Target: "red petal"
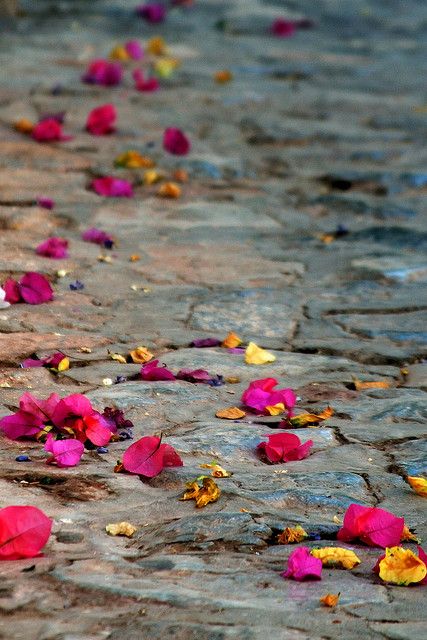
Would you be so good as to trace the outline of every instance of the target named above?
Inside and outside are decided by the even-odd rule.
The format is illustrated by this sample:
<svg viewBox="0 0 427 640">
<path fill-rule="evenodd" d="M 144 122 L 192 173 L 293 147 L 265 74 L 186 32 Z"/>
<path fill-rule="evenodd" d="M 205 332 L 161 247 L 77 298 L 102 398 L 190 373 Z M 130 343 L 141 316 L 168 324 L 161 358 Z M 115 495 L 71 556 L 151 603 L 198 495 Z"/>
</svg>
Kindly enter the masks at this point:
<svg viewBox="0 0 427 640">
<path fill-rule="evenodd" d="M 123 455 L 123 466 L 129 472 L 150 477 L 155 477 L 164 469 L 163 452 L 161 448 L 161 438 L 153 436 L 147 436 L 142 438 L 130 446 Z"/>
<path fill-rule="evenodd" d="M 163 451 L 163 463 L 165 467 L 174 467 L 183 466 L 183 462 L 181 458 L 178 454 L 173 447 L 167 444 L 161 444 L 161 448 Z"/>
<path fill-rule="evenodd" d="M 29 558 L 37 556 L 48 540 L 50 535 L 52 524 L 52 520 L 41 511 L 35 507 L 31 506 L 10 506 L 0 510 L 0 559 L 6 559 L 10 560 L 22 558 Z"/>
<path fill-rule="evenodd" d="M 107 423 L 103 417 L 99 414 L 95 413 L 92 415 L 84 418 L 85 430 L 85 435 L 91 442 L 97 446 L 103 446 L 110 441 L 112 432 L 108 427 Z"/>
</svg>

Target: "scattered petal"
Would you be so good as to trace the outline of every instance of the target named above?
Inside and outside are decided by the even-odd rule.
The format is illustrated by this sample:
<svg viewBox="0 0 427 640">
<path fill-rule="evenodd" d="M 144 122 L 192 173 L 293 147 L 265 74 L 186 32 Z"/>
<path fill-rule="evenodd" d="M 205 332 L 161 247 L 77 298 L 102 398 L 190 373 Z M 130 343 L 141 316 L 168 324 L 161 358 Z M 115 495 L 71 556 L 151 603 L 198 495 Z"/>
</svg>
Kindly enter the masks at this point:
<svg viewBox="0 0 427 640">
<path fill-rule="evenodd" d="M 287 526 L 282 533 L 278 535 L 277 540 L 278 544 L 288 544 L 299 543 L 303 541 L 308 537 L 308 533 L 299 525 L 293 528 Z"/>
<path fill-rule="evenodd" d="M 161 197 L 175 199 L 179 198 L 181 195 L 181 189 L 178 184 L 171 182 L 167 182 L 161 185 L 157 193 Z"/>
<path fill-rule="evenodd" d="M 216 338 L 204 338 L 200 339 L 196 339 L 191 342 L 191 346 L 193 347 L 200 348 L 207 348 L 219 346 L 222 343 Z"/>
<path fill-rule="evenodd" d="M 259 347 L 254 343 L 250 342 L 247 347 L 245 353 L 245 362 L 248 364 L 253 364 L 258 365 L 270 363 L 276 361 L 276 356 L 263 349 Z"/>
<path fill-rule="evenodd" d="M 61 468 L 69 467 L 78 465 L 84 452 L 84 444 L 78 440 L 72 439 L 55 440 L 49 432 L 44 448 L 44 450 L 52 454 L 51 458 L 46 461 L 49 464 L 54 463 Z"/>
<path fill-rule="evenodd" d="M 267 434 L 268 442 L 261 442 L 257 448 L 271 463 L 275 463 L 301 460 L 309 455 L 310 450 L 314 442 L 310 440 L 302 444 L 298 436 L 287 432 L 279 433 Z"/>
<path fill-rule="evenodd" d="M 36 253 L 39 255 L 55 259 L 63 259 L 68 257 L 68 240 L 58 237 L 50 237 L 36 247 Z"/>
<path fill-rule="evenodd" d="M 143 18 L 148 22 L 153 23 L 158 23 L 163 21 L 166 17 L 167 12 L 166 8 L 163 4 L 159 3 L 148 3 L 143 5 L 139 5 L 136 9 L 137 15 Z"/>
<path fill-rule="evenodd" d="M 215 72 L 214 77 L 215 82 L 219 84 L 225 84 L 229 82 L 233 79 L 233 74 L 228 70 L 222 70 Z"/>
<path fill-rule="evenodd" d="M 391 387 L 391 382 L 387 381 L 368 381 L 366 382 L 360 381 L 356 378 L 353 378 L 353 382 L 354 386 L 357 391 L 369 389 L 375 389 L 379 388 L 384 389 Z"/>
<path fill-rule="evenodd" d="M 129 354 L 133 362 L 140 364 L 146 363 L 151 360 L 155 356 L 145 347 L 141 346 L 130 352 Z"/>
<path fill-rule="evenodd" d="M 209 504 L 217 501 L 221 495 L 221 491 L 215 481 L 208 477 L 204 477 L 202 481 L 202 487 L 195 481 L 186 483 L 187 489 L 183 496 L 180 500 L 188 500 L 195 499 L 197 508 L 202 508 Z"/>
<path fill-rule="evenodd" d="M 279 382 L 274 378 L 267 378 L 253 381 L 249 385 L 242 396 L 242 403 L 251 408 L 261 412 L 265 412 L 267 406 L 274 406 L 279 403 L 283 403 L 288 412 L 289 417 L 296 403 L 296 396 L 293 390 L 289 388 L 276 390 L 273 389 Z"/>
<path fill-rule="evenodd" d="M 109 234 L 99 229 L 95 228 L 91 228 L 82 233 L 82 239 L 85 241 L 104 246 L 107 248 L 112 248 L 114 241 L 113 237 Z"/>
<path fill-rule="evenodd" d="M 407 476 L 407 480 L 413 490 L 420 496 L 427 497 L 427 479 L 422 477 L 417 477 Z"/>
<path fill-rule="evenodd" d="M 304 427 L 308 425 L 316 425 L 326 420 L 334 414 L 334 410 L 328 406 L 324 411 L 318 414 L 305 413 L 291 417 L 289 421 L 293 427 Z"/>
<path fill-rule="evenodd" d="M 146 46 L 147 52 L 153 55 L 159 56 L 164 55 L 167 53 L 166 45 L 164 39 L 160 36 L 155 36 L 149 40 Z"/>
<path fill-rule="evenodd" d="M 427 572 L 427 566 L 420 557 L 415 555 L 411 550 L 403 548 L 399 546 L 394 546 L 385 549 L 385 556 L 378 562 L 379 570 L 379 576 L 385 582 L 405 586 L 416 583 L 420 583 L 426 578 Z"/>
<path fill-rule="evenodd" d="M 385 548 L 389 546 L 395 546 L 399 544 L 403 532 L 404 522 L 404 518 L 399 518 L 387 511 L 376 507 L 367 507 L 353 503 L 348 508 L 344 516 L 343 526 L 338 532 L 337 539 L 348 542 L 357 539 L 371 546 L 377 546 Z"/>
<path fill-rule="evenodd" d="M 296 22 L 286 19 L 281 18 L 277 18 L 272 24 L 271 29 L 272 34 L 278 37 L 289 37 L 295 34 L 297 26 Z"/>
<path fill-rule="evenodd" d="M 360 560 L 355 553 L 351 550 L 339 547 L 323 547 L 325 548 L 314 549 L 310 552 L 314 557 L 319 558 L 322 562 L 323 566 L 332 567 L 340 567 L 344 569 L 352 569 L 360 563 Z"/>
<path fill-rule="evenodd" d="M 161 442 L 161 438 L 154 436 L 145 436 L 130 446 L 125 452 L 123 458 L 123 466 L 126 471 L 151 478 L 156 476 L 166 467 L 175 467 L 183 465 L 183 461 L 177 453 L 174 448 Z"/>
<path fill-rule="evenodd" d="M 297 581 L 310 580 L 320 580 L 323 566 L 321 560 L 311 555 L 309 547 L 299 547 L 290 554 L 286 571 L 282 572 L 280 575 L 285 578 L 293 579 Z"/>
<path fill-rule="evenodd" d="M 47 542 L 51 532 L 52 524 L 52 520 L 45 515 L 42 511 L 35 507 L 31 506 L 11 506 L 0 509 L 0 560 L 14 560 L 24 558 L 30 558 L 38 556 L 41 550 Z"/>
<path fill-rule="evenodd" d="M 170 153 L 176 155 L 185 155 L 189 153 L 191 146 L 189 139 L 185 135 L 180 129 L 171 127 L 166 129 L 164 133 L 163 140 L 163 148 Z"/>
<path fill-rule="evenodd" d="M 140 168 L 153 168 L 155 165 L 154 161 L 150 158 L 143 156 L 138 152 L 133 150 L 128 150 L 122 154 L 117 157 L 114 162 L 115 166 L 133 169 Z"/>
<path fill-rule="evenodd" d="M 200 468 L 207 469 L 211 469 L 212 471 L 212 475 L 213 477 L 222 478 L 232 477 L 233 473 L 227 471 L 217 463 L 214 460 L 214 462 L 207 464 L 202 464 L 201 463 Z"/>
<path fill-rule="evenodd" d="M 335 607 L 338 603 L 340 597 L 340 593 L 336 594 L 332 594 L 328 593 L 320 598 L 320 603 L 328 607 Z"/>
<path fill-rule="evenodd" d="M 128 522 L 124 521 L 123 522 L 107 524 L 105 528 L 107 533 L 112 536 L 123 536 L 131 538 L 137 530 L 137 527 Z"/>
<path fill-rule="evenodd" d="M 226 348 L 235 348 L 239 346 L 243 342 L 241 338 L 235 333 L 231 331 L 228 334 L 222 343 L 222 346 Z"/>
<path fill-rule="evenodd" d="M 126 180 L 116 178 L 109 176 L 98 178 L 93 180 L 90 187 L 99 195 L 106 197 L 124 197 L 129 198 L 133 197 L 133 189 L 131 183 Z"/>
<path fill-rule="evenodd" d="M 86 130 L 93 135 L 98 136 L 107 135 L 113 133 L 115 130 L 115 124 L 117 117 L 116 108 L 111 104 L 106 104 L 92 110 L 87 117 L 86 126 Z"/>
<path fill-rule="evenodd" d="M 83 83 L 96 84 L 104 86 L 114 86 L 120 84 L 122 80 L 123 72 L 122 65 L 118 62 L 111 62 L 102 59 L 98 59 L 91 62 L 86 72 L 82 78 Z"/>
<path fill-rule="evenodd" d="M 171 381 L 176 379 L 175 375 L 168 369 L 164 366 L 158 366 L 159 360 L 154 360 L 142 366 L 140 374 L 141 378 L 146 381 Z"/>
<path fill-rule="evenodd" d="M 217 418 L 235 420 L 245 417 L 246 413 L 238 407 L 232 407 L 219 410 L 215 413 Z"/>
</svg>

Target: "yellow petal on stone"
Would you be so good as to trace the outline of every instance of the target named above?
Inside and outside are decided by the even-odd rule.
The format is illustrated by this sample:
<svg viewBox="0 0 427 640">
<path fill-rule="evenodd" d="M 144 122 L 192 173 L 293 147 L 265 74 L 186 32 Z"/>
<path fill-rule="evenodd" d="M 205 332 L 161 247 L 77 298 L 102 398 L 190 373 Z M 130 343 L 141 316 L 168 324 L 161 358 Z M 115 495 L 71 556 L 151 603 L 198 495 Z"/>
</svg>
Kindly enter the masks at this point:
<svg viewBox="0 0 427 640">
<path fill-rule="evenodd" d="M 150 186 L 162 180 L 164 176 L 157 171 L 155 170 L 148 170 L 144 172 L 143 181 L 145 186 Z"/>
<path fill-rule="evenodd" d="M 70 367 L 70 361 L 68 357 L 64 357 L 59 363 L 57 369 L 58 372 L 60 372 L 68 370 Z"/>
<path fill-rule="evenodd" d="M 131 358 L 134 363 L 141 364 L 145 363 L 149 361 L 154 357 L 152 353 L 145 347 L 141 346 L 130 352 L 129 354 Z"/>
<path fill-rule="evenodd" d="M 245 362 L 248 364 L 260 365 L 274 362 L 276 360 L 276 356 L 265 350 L 257 346 L 254 342 L 250 342 L 247 347 L 245 353 Z"/>
<path fill-rule="evenodd" d="M 291 417 L 289 421 L 291 422 L 292 426 L 297 427 L 303 427 L 307 425 L 314 425 L 318 424 L 323 421 L 326 420 L 334 414 L 334 410 L 328 406 L 324 411 L 318 414 L 314 414 L 306 413 L 298 415 Z"/>
<path fill-rule="evenodd" d="M 219 498 L 221 494 L 221 491 L 215 481 L 208 477 L 203 477 L 203 485 L 201 488 L 197 481 L 190 482 L 186 484 L 187 490 L 180 500 L 187 500 L 194 499 L 196 502 L 196 508 L 202 508 L 212 502 L 216 502 Z"/>
<path fill-rule="evenodd" d="M 422 477 L 415 477 L 407 476 L 407 480 L 413 490 L 420 496 L 427 497 L 427 479 Z"/>
<path fill-rule="evenodd" d="M 29 120 L 25 118 L 22 118 L 14 123 L 13 125 L 15 130 L 21 133 L 27 134 L 31 133 L 34 127 L 34 124 Z"/>
<path fill-rule="evenodd" d="M 164 55 L 167 50 L 166 45 L 164 39 L 160 36 L 155 36 L 148 41 L 146 48 L 147 53 L 154 55 Z"/>
<path fill-rule="evenodd" d="M 143 168 L 150 169 L 155 166 L 155 162 L 150 158 L 146 156 L 143 156 L 138 152 L 134 150 L 129 150 L 116 157 L 114 162 L 115 166 L 128 168 L 132 169 Z"/>
<path fill-rule="evenodd" d="M 125 47 L 121 45 L 116 45 L 111 51 L 108 57 L 112 60 L 126 61 L 130 59 L 130 57 Z"/>
<path fill-rule="evenodd" d="M 287 544 L 300 543 L 308 537 L 308 533 L 299 525 L 295 527 L 286 527 L 282 533 L 277 537 L 277 542 L 280 544 Z"/>
<path fill-rule="evenodd" d="M 158 196 L 165 198 L 176 199 L 181 196 L 181 187 L 177 184 L 173 182 L 167 182 L 161 185 L 157 193 Z"/>
<path fill-rule="evenodd" d="M 231 407 L 225 409 L 219 410 L 215 413 L 216 417 L 224 419 L 228 419 L 233 420 L 245 417 L 246 413 L 244 411 L 237 407 Z"/>
<path fill-rule="evenodd" d="M 215 462 L 211 462 L 213 463 L 206 464 L 202 464 L 201 463 L 200 468 L 207 469 L 211 469 L 213 477 L 222 478 L 232 477 L 233 473 L 226 470 L 217 463 Z"/>
<path fill-rule="evenodd" d="M 340 593 L 336 594 L 331 594 L 329 593 L 324 596 L 320 598 L 320 604 L 321 602 L 324 606 L 331 607 L 335 607 L 338 603 L 340 597 Z"/>
<path fill-rule="evenodd" d="M 410 550 L 396 545 L 395 547 L 387 548 L 385 552 L 385 556 L 379 563 L 379 574 L 381 579 L 386 582 L 399 585 L 406 586 L 410 584 L 421 582 L 427 574 L 427 568 L 424 562 Z"/>
<path fill-rule="evenodd" d="M 106 531 L 109 535 L 116 536 L 125 536 L 129 538 L 133 536 L 133 534 L 137 531 L 137 527 L 128 522 L 124 521 L 117 523 L 111 523 L 105 526 Z"/>
<path fill-rule="evenodd" d="M 163 58 L 158 60 L 154 64 L 154 70 L 158 76 L 165 79 L 169 78 L 173 73 L 180 65 L 180 61 L 176 59 L 172 58 Z"/>
<path fill-rule="evenodd" d="M 122 364 L 126 364 L 127 362 L 126 358 L 120 354 L 116 353 L 113 353 L 109 352 L 109 355 L 112 360 L 117 361 Z"/>
<path fill-rule="evenodd" d="M 228 70 L 220 70 L 214 73 L 214 80 L 219 84 L 224 84 L 230 82 L 233 78 L 233 74 Z"/>
<path fill-rule="evenodd" d="M 353 382 L 354 386 L 357 391 L 368 389 L 374 389 L 381 388 L 383 389 L 391 387 L 391 382 L 387 381 L 368 381 L 364 382 L 357 379 L 358 378 L 353 378 Z"/>
<path fill-rule="evenodd" d="M 338 567 L 346 569 L 351 569 L 360 563 L 360 560 L 353 551 L 345 548 L 337 547 L 323 547 L 325 548 L 314 549 L 311 551 L 311 555 L 321 560 L 323 565 L 323 566 Z"/>
<path fill-rule="evenodd" d="M 228 334 L 222 343 L 221 347 L 230 348 L 235 348 L 242 344 L 242 339 L 235 333 L 231 331 Z"/>
<path fill-rule="evenodd" d="M 285 409 L 285 407 L 283 403 L 278 403 L 275 405 L 269 405 L 265 407 L 265 410 L 269 415 L 274 416 L 279 415 L 283 413 Z"/>
</svg>

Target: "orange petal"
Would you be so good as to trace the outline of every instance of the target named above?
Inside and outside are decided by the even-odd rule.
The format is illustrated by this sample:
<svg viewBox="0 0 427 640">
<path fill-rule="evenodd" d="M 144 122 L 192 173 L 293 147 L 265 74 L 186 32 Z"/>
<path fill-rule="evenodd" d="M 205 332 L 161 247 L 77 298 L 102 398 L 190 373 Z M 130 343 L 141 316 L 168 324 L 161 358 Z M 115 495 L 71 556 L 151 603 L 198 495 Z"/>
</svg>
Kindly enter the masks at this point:
<svg viewBox="0 0 427 640">
<path fill-rule="evenodd" d="M 425 577 L 427 573 L 427 568 L 424 562 L 410 550 L 402 547 L 394 546 L 396 547 L 387 548 L 385 556 L 379 563 L 379 574 L 381 579 L 387 582 L 404 586 L 414 583 L 421 582 Z"/>
<path fill-rule="evenodd" d="M 217 411 L 215 415 L 219 418 L 234 420 L 236 419 L 243 418 L 246 414 L 245 412 L 237 407 L 230 407 L 232 408 L 227 408 L 220 410 Z"/>
<path fill-rule="evenodd" d="M 146 363 L 154 357 L 152 353 L 145 347 L 137 347 L 136 349 L 130 352 L 130 356 L 133 362 L 139 364 Z"/>
<path fill-rule="evenodd" d="M 280 544 L 285 544 L 300 543 L 308 537 L 308 533 L 299 525 L 293 528 L 287 526 L 282 533 L 277 537 L 277 542 Z"/>
<path fill-rule="evenodd" d="M 336 594 L 329 594 L 329 593 L 324 596 L 320 598 L 320 602 L 324 605 L 328 607 L 335 607 L 338 603 L 340 597 L 340 593 Z"/>
<path fill-rule="evenodd" d="M 427 497 L 427 479 L 422 477 L 413 477 L 407 476 L 407 480 L 413 490 L 420 496 Z"/>
<path fill-rule="evenodd" d="M 353 383 L 356 390 L 374 389 L 379 388 L 383 388 L 383 389 L 391 387 L 391 382 L 387 381 L 370 381 L 364 382 L 354 378 Z"/>
<path fill-rule="evenodd" d="M 233 348 L 237 347 L 242 343 L 242 339 L 235 333 L 233 332 L 229 332 L 229 333 L 226 337 L 222 343 L 222 346 L 228 348 Z"/>
</svg>

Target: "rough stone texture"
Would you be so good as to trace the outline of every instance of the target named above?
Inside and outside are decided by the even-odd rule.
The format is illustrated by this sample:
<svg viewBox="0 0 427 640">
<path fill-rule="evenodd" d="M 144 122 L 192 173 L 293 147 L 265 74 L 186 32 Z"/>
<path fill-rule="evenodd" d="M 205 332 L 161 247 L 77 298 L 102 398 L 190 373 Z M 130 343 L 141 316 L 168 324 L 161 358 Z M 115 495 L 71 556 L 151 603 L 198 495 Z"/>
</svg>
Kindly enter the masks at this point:
<svg viewBox="0 0 427 640">
<path fill-rule="evenodd" d="M 414 0 L 356 0 L 352 2 L 259 0 L 196 0 L 192 8 L 174 8 L 165 23 L 153 27 L 135 19 L 134 4 L 125 0 L 23 1 L 17 21 L 1 19 L 0 53 L 4 71 L 0 93 L 0 281 L 28 270 L 42 271 L 53 282 L 55 301 L 42 306 L 17 305 L 0 311 L 0 416 L 8 415 L 26 389 L 38 394 L 86 392 L 96 407 L 117 406 L 135 423 L 135 437 L 157 433 L 178 450 L 185 464 L 148 481 L 112 472 L 128 443 L 110 444 L 108 453 L 86 452 L 80 466 L 68 470 L 45 466 L 43 449 L 36 443 L 1 440 L 0 504 L 35 504 L 56 520 L 44 557 L 0 564 L 0 638 L 23 640 L 165 640 L 265 640 L 388 639 L 425 638 L 425 589 L 385 586 L 371 571 L 381 550 L 351 544 L 363 562 L 352 572 L 326 569 L 321 583 L 286 582 L 279 576 L 293 547 L 276 545 L 277 535 L 285 526 L 300 524 L 315 538 L 307 546 L 332 545 L 345 509 L 352 502 L 380 506 L 402 516 L 423 540 L 427 539 L 426 504 L 405 482 L 406 475 L 426 475 L 426 253 L 425 48 L 425 3 Z M 216 410 L 237 404 L 250 380 L 269 376 L 297 390 L 300 408 L 315 413 L 330 403 L 336 414 L 319 428 L 293 429 L 303 440 L 314 440 L 312 456 L 297 462 L 268 466 L 255 455 L 256 445 L 279 425 L 279 418 L 248 416 L 235 422 L 215 418 Z M 143 42 L 160 34 L 181 66 L 156 94 L 136 93 L 127 70 L 123 87 L 108 89 L 79 82 L 90 59 L 107 56 L 113 45 L 135 37 Z M 134 380 L 106 387 L 102 380 L 138 374 L 139 366 L 114 362 L 108 352 L 125 354 L 143 344 L 171 369 L 198 368 L 239 381 L 216 387 L 181 382 L 153 383 Z M 131 147 L 153 158 L 166 176 L 179 166 L 190 173 L 180 200 L 160 200 L 154 187 L 142 186 L 142 170 L 113 169 L 113 158 Z M 199 466 L 215 458 L 234 474 L 220 481 L 221 500 L 198 511 L 192 502 L 179 502 L 185 482 L 204 473 Z M 194 338 L 224 337 L 231 329 L 273 351 L 277 360 L 268 366 L 246 366 L 243 356 L 220 348 L 192 349 Z M 72 141 L 40 145 L 12 129 L 14 120 L 65 111 L 65 129 Z M 111 173 L 135 182 L 134 200 L 103 199 L 87 189 L 93 176 Z M 114 135 L 96 138 L 83 131 L 88 110 L 111 101 L 118 107 L 118 129 Z M 19 369 L 19 362 L 34 353 L 41 356 L 61 348 L 71 359 L 71 369 L 56 377 L 44 369 Z M 161 141 L 165 126 L 179 126 L 192 138 L 192 152 L 182 159 L 163 153 Z M 37 256 L 33 248 L 50 234 L 70 239 L 70 258 L 60 262 Z M 118 238 L 109 263 L 98 260 L 107 251 L 81 240 L 81 230 L 97 225 Z M 299 30 L 292 38 L 278 39 L 267 33 L 273 18 L 313 19 L 313 28 Z M 133 540 L 106 536 L 105 524 L 126 520 L 139 526 Z M 353 381 L 388 381 L 391 388 L 355 391 Z M 334 611 L 320 606 L 319 597 L 341 591 L 340 604 Z M 229 68 L 235 78 L 227 85 L 216 85 L 212 74 Z M 35 205 L 41 194 L 57 201 L 53 212 Z M 333 233 L 342 224 L 350 231 L 326 244 L 321 235 Z M 82 291 L 69 290 L 75 279 L 85 283 Z M 18 454 L 30 454 L 31 462 L 15 463 Z"/>
</svg>

